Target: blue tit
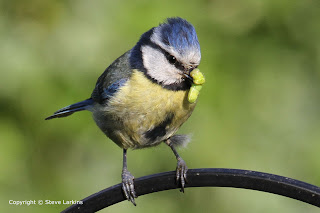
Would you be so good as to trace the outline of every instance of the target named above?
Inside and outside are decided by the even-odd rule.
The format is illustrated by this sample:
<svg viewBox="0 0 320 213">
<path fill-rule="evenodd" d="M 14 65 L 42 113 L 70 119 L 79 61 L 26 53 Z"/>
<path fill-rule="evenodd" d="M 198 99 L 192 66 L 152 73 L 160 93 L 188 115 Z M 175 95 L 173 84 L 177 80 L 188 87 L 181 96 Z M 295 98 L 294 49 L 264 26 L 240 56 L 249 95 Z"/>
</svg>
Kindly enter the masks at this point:
<svg viewBox="0 0 320 213">
<path fill-rule="evenodd" d="M 176 178 L 183 192 L 187 174 L 187 165 L 174 148 L 189 139 L 187 135 L 174 135 L 181 126 L 190 116 L 196 106 L 196 102 L 188 102 L 188 93 L 192 83 L 191 71 L 199 66 L 201 56 L 200 47 L 195 28 L 188 22 L 180 17 L 169 18 L 158 26 L 150 29 L 142 35 L 136 45 L 113 62 L 99 78 L 90 98 L 63 108 L 57 111 L 46 119 L 66 117 L 78 111 L 87 110 L 92 112 L 94 121 L 104 134 L 123 149 L 122 187 L 125 197 L 135 205 L 136 194 L 134 188 L 134 176 L 127 170 L 127 150 L 144 148 L 158 145 L 164 141 L 171 148 L 177 159 Z"/>
</svg>

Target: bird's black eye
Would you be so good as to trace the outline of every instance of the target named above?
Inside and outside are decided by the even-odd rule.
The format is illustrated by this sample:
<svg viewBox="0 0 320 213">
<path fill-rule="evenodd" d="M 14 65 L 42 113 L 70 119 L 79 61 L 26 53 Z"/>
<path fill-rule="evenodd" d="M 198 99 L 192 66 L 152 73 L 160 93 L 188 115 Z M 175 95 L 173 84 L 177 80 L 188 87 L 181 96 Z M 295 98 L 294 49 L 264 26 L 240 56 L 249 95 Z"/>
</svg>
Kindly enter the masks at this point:
<svg viewBox="0 0 320 213">
<path fill-rule="evenodd" d="M 167 54 L 167 60 L 168 60 L 170 64 L 175 64 L 177 60 L 176 59 L 175 57 L 169 54 Z"/>
</svg>

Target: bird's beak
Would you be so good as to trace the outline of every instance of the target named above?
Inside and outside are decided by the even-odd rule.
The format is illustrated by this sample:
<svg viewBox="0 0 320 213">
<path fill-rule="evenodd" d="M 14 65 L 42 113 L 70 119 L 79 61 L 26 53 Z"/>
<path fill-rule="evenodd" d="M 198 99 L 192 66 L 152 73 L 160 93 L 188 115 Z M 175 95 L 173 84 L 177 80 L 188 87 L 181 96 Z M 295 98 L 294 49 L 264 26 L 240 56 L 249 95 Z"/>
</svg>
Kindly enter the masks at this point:
<svg viewBox="0 0 320 213">
<path fill-rule="evenodd" d="M 194 69 L 194 67 L 189 67 L 191 68 L 187 68 L 183 71 L 183 75 L 184 77 L 192 82 L 193 82 L 194 79 L 193 78 L 190 74 Z"/>
<path fill-rule="evenodd" d="M 189 81 L 193 82 L 193 78 L 190 76 L 190 72 L 186 73 L 184 71 L 183 76 L 187 78 L 185 79 L 191 80 Z"/>
</svg>

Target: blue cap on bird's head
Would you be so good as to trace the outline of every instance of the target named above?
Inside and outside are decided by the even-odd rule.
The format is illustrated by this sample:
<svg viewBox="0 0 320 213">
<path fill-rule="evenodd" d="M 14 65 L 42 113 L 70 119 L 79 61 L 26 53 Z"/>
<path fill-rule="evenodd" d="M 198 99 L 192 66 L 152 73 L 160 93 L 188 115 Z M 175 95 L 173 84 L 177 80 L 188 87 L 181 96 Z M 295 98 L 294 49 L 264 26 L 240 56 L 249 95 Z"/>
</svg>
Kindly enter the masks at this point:
<svg viewBox="0 0 320 213">
<path fill-rule="evenodd" d="M 159 25 L 155 30 L 155 34 L 161 35 L 160 36 L 163 44 L 168 45 L 166 46 L 171 47 L 174 49 L 180 54 L 184 54 L 189 51 L 198 52 L 196 53 L 200 54 L 200 46 L 195 29 L 191 24 L 184 19 L 177 17 L 175 18 L 168 18 L 165 23 Z"/>
<path fill-rule="evenodd" d="M 151 29 L 142 35 L 140 39 L 131 52 L 130 59 L 131 68 L 143 71 L 147 77 L 166 88 L 177 90 L 185 90 L 190 87 L 190 83 L 186 79 L 190 72 L 200 64 L 201 57 L 200 46 L 195 29 L 190 23 L 183 19 L 178 17 L 166 19 L 166 21 L 158 26 Z"/>
</svg>

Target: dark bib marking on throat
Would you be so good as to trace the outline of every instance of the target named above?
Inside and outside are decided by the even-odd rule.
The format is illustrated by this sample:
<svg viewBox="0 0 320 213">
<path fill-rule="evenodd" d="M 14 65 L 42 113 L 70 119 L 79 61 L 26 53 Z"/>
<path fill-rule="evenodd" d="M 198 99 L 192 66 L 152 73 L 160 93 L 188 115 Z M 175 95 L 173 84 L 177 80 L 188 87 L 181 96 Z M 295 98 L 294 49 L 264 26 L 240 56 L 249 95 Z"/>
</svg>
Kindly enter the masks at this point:
<svg viewBox="0 0 320 213">
<path fill-rule="evenodd" d="M 160 124 L 156 126 L 152 129 L 147 131 L 144 133 L 145 137 L 151 141 L 155 141 L 157 138 L 165 136 L 167 132 L 166 129 L 167 126 L 172 122 L 174 115 L 174 113 L 169 113 L 166 117 Z"/>
</svg>

